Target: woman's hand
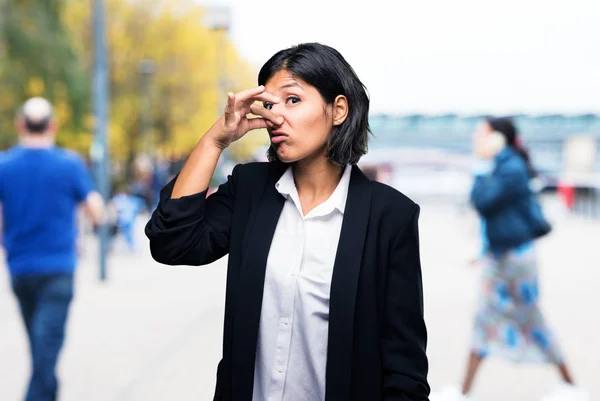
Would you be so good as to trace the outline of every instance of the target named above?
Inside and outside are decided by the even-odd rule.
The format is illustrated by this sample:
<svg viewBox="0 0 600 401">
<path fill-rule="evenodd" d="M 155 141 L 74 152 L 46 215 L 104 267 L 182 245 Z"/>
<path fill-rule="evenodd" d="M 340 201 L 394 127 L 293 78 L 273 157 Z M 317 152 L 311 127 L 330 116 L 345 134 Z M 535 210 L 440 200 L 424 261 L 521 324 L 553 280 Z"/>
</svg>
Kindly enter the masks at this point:
<svg viewBox="0 0 600 401">
<path fill-rule="evenodd" d="M 283 123 L 283 117 L 279 116 L 268 110 L 262 105 L 255 104 L 256 100 L 274 104 L 280 101 L 276 96 L 266 92 L 264 86 L 260 87 L 244 91 L 237 94 L 229 93 L 225 112 L 202 137 L 192 152 L 178 176 L 171 192 L 171 199 L 176 199 L 199 193 L 208 189 L 209 185 L 222 151 L 234 141 L 238 140 L 250 130 L 256 129 L 277 127 Z M 257 118 L 247 119 L 249 113 L 256 114 Z"/>
<path fill-rule="evenodd" d="M 220 149 L 224 149 L 245 135 L 249 131 L 257 129 L 277 127 L 283 123 L 283 117 L 277 115 L 261 105 L 254 103 L 258 101 L 273 103 L 279 103 L 279 98 L 265 91 L 264 85 L 235 94 L 228 93 L 227 105 L 224 114 L 216 125 L 220 128 L 212 131 L 210 134 L 215 143 Z M 260 116 L 259 117 L 250 119 L 246 116 L 250 113 Z"/>
</svg>

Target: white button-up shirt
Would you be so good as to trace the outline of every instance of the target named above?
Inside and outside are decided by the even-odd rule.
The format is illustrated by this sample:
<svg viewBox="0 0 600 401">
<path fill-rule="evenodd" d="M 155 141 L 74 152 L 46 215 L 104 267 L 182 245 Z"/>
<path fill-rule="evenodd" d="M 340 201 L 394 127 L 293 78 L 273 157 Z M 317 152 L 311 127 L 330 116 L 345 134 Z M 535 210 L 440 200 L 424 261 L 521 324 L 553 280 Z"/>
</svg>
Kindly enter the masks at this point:
<svg viewBox="0 0 600 401">
<path fill-rule="evenodd" d="M 339 184 L 328 200 L 318 206 L 304 216 L 302 210 L 291 166 L 276 184 L 277 190 L 286 198 L 271 245 L 267 261 L 255 365 L 253 401 L 323 401 L 325 397 L 325 381 L 327 357 L 330 288 L 334 264 L 348 191 L 352 167 L 348 165 L 345 169 Z"/>
</svg>

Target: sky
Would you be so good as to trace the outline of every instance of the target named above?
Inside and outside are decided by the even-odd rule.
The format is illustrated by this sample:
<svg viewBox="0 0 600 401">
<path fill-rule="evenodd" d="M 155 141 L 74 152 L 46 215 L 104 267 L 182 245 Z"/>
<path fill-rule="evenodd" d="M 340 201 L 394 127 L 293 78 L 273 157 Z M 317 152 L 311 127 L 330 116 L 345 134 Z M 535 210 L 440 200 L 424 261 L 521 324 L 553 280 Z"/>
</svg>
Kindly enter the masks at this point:
<svg viewBox="0 0 600 401">
<path fill-rule="evenodd" d="M 480 0 L 345 0 L 264 1 L 260 0 L 196 0 L 203 6 L 230 6 L 232 18 L 231 38 L 244 58 L 258 69 L 272 55 L 279 50 L 302 42 L 320 42 L 336 48 L 352 66 L 369 91 L 372 112 L 394 114 L 417 113 L 569 113 L 600 112 L 600 0 L 504 0 L 500 1 Z"/>
</svg>

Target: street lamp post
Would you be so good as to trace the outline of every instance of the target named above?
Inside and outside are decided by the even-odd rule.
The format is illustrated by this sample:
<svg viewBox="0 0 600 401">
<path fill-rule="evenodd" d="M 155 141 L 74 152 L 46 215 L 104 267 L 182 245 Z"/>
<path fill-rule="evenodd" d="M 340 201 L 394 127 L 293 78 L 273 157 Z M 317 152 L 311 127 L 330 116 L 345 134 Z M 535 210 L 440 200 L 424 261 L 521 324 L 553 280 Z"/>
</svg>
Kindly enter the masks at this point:
<svg viewBox="0 0 600 401">
<path fill-rule="evenodd" d="M 204 24 L 218 35 L 218 42 L 216 52 L 215 64 L 216 68 L 216 83 L 217 87 L 216 118 L 224 111 L 225 100 L 225 96 L 227 88 L 226 64 L 225 59 L 225 47 L 227 35 L 231 27 L 231 11 L 229 7 L 225 6 L 213 6 L 207 8 L 204 20 Z"/>
<path fill-rule="evenodd" d="M 226 6 L 210 6 L 206 8 L 206 13 L 204 17 L 204 24 L 216 34 L 218 39 L 215 57 L 216 79 L 216 98 L 215 109 L 217 119 L 223 113 L 225 106 L 225 101 L 227 90 L 227 83 L 225 49 L 227 35 L 231 27 L 231 9 Z M 228 160 L 231 158 L 230 153 L 230 148 L 226 148 L 223 154 L 223 159 Z"/>
<path fill-rule="evenodd" d="M 109 163 L 109 157 L 107 143 L 108 105 L 108 73 L 103 0 L 94 0 L 94 13 L 93 18 L 95 50 L 93 92 L 93 103 L 95 118 L 95 127 L 94 140 L 91 150 L 91 158 L 94 163 L 96 180 L 99 192 L 106 202 L 109 198 L 110 184 L 110 178 L 108 169 Z M 100 280 L 106 280 L 107 274 L 107 257 L 106 253 L 108 246 L 108 227 L 105 223 L 99 226 L 99 235 L 100 239 L 99 248 Z"/>
</svg>

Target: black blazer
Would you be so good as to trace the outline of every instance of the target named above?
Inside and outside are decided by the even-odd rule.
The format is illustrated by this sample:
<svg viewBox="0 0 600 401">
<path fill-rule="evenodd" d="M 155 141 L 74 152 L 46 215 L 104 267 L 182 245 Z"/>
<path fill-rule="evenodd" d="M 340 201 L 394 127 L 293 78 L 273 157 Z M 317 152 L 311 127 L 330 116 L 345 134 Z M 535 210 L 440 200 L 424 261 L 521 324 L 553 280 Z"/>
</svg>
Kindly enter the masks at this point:
<svg viewBox="0 0 600 401">
<path fill-rule="evenodd" d="M 426 352 L 427 333 L 423 317 L 422 283 L 419 250 L 418 227 L 419 207 L 405 196 L 388 186 L 370 180 L 354 165 L 352 173 L 331 285 L 326 381 L 326 401 L 428 400 L 429 386 L 427 381 L 428 363 Z M 266 264 L 270 246 L 285 200 L 274 186 L 287 167 L 281 163 L 251 163 L 236 166 L 227 182 L 206 199 L 206 192 L 177 199 L 169 199 L 175 179 L 162 189 L 159 204 L 145 228 L 153 258 L 158 262 L 171 265 L 205 265 L 229 254 L 224 324 L 223 357 L 218 367 L 215 401 L 248 401 L 252 400 L 254 367 Z"/>
</svg>

